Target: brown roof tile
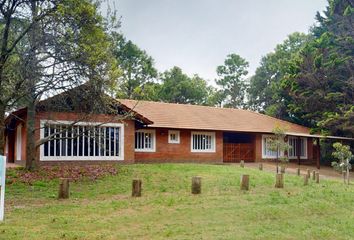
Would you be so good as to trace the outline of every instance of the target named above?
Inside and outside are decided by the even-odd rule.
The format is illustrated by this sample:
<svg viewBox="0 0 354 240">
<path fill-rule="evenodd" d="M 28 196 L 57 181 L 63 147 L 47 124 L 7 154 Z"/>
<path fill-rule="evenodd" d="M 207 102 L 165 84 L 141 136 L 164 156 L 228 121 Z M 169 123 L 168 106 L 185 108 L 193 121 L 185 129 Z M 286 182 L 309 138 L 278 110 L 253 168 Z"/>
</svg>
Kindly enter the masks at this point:
<svg viewBox="0 0 354 240">
<path fill-rule="evenodd" d="M 152 121 L 151 127 L 185 129 L 212 130 L 234 131 L 245 132 L 256 132 L 271 133 L 276 126 L 285 127 L 287 132 L 302 133 L 310 134 L 310 129 L 305 127 L 265 115 L 258 113 L 246 110 L 226 108 L 200 106 L 196 105 L 163 103 L 159 102 L 143 101 L 120 99 L 118 101 Z"/>
</svg>

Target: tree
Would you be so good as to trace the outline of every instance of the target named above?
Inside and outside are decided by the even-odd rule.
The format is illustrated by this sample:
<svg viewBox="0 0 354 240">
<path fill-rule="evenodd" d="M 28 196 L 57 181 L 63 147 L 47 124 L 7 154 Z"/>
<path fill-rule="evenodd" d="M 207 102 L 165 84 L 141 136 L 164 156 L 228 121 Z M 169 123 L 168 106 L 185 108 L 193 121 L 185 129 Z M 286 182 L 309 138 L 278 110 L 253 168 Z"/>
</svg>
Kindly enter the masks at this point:
<svg viewBox="0 0 354 240">
<path fill-rule="evenodd" d="M 88 0 L 43 1 L 31 0 L 16 3 L 13 9 L 12 17 L 17 17 L 16 29 L 24 29 L 14 48 L 13 54 L 8 57 L 17 59 L 18 78 L 13 80 L 22 90 L 20 95 L 14 90 L 9 95 L 10 101 L 20 100 L 27 110 L 26 126 L 27 130 L 26 159 L 26 168 L 31 170 L 34 166 L 36 155 L 35 130 L 35 123 L 36 107 L 43 95 L 51 95 L 58 91 L 63 91 L 79 85 L 88 80 L 92 82 L 96 93 L 102 90 L 105 82 L 110 79 L 109 74 L 115 72 L 114 62 L 109 50 L 110 46 L 105 30 L 103 18 L 97 12 L 97 5 Z M 10 18 L 9 29 L 11 26 L 12 16 L 5 16 Z"/>
<path fill-rule="evenodd" d="M 287 39 L 282 43 L 277 45 L 273 52 L 269 53 L 261 59 L 260 65 L 256 70 L 255 75 L 251 77 L 250 86 L 248 90 L 248 107 L 253 110 L 266 113 L 268 115 L 291 121 L 299 122 L 291 116 L 290 116 L 287 110 L 287 106 L 290 101 L 286 91 L 283 90 L 283 81 L 288 77 L 289 71 L 289 64 L 294 57 L 309 39 L 308 35 L 296 32 L 287 37 Z"/>
<path fill-rule="evenodd" d="M 311 32 L 313 37 L 311 41 L 307 42 L 296 57 L 291 61 L 289 78 L 283 82 L 284 88 L 291 97 L 291 104 L 288 105 L 289 114 L 299 119 L 311 127 L 318 131 L 322 131 L 327 134 L 342 135 L 350 137 L 354 137 L 354 129 L 353 125 L 354 115 L 354 63 L 353 59 L 354 53 L 354 32 L 353 19 L 354 13 L 353 6 L 353 2 L 349 0 L 336 0 L 329 1 L 329 5 L 323 14 L 317 14 L 317 26 L 313 28 Z"/>
<path fill-rule="evenodd" d="M 19 95 L 24 84 L 24 80 L 20 75 L 19 69 L 17 67 L 20 62 L 20 57 L 17 51 L 18 47 L 22 45 L 21 41 L 24 39 L 33 28 L 34 25 L 45 17 L 49 16 L 58 9 L 59 2 L 56 1 L 35 1 L 39 3 L 42 2 L 41 11 L 37 13 L 35 17 L 32 18 L 31 10 L 30 6 L 33 1 L 6 0 L 0 2 L 0 19 L 2 19 L 0 26 L 0 93 L 1 91 L 0 100 L 0 154 L 3 155 L 4 147 L 4 141 L 5 121 L 6 113 L 20 96 Z"/>
<path fill-rule="evenodd" d="M 287 152 L 290 148 L 291 146 L 285 141 L 286 135 L 286 130 L 278 126 L 276 126 L 273 130 L 273 132 L 274 136 L 270 138 L 267 142 L 267 148 L 272 151 L 277 153 L 276 154 L 276 161 L 277 165 L 276 170 L 278 174 L 279 170 L 279 159 L 281 163 L 287 163 L 289 160 L 288 156 L 285 154 L 279 157 L 279 153 L 283 153 Z"/>
<path fill-rule="evenodd" d="M 346 145 L 342 145 L 341 143 L 337 142 L 333 144 L 333 146 L 335 150 L 331 155 L 339 160 L 339 162 L 332 162 L 332 166 L 337 170 L 341 172 L 346 172 L 346 183 L 349 185 L 350 176 L 349 178 L 350 171 L 352 167 L 350 163 L 351 159 L 353 159 L 353 155 L 354 156 L 350 150 L 350 146 Z M 344 182 L 345 184 L 345 179 Z"/>
<path fill-rule="evenodd" d="M 249 65 L 247 61 L 238 55 L 236 54 L 229 54 L 225 60 L 223 65 L 218 66 L 216 72 L 217 70 L 218 79 L 216 80 L 216 84 L 221 87 L 222 94 L 225 102 L 224 107 L 231 107 L 235 108 L 244 107 L 245 90 L 247 86 L 245 82 L 245 77 L 248 73 L 247 69 Z"/>
<path fill-rule="evenodd" d="M 112 33 L 113 45 L 113 51 L 114 55 L 117 60 L 122 73 L 121 77 L 119 79 L 117 94 L 118 98 L 139 99 L 151 98 L 145 92 L 145 86 L 152 83 L 157 76 L 157 71 L 154 67 L 154 61 L 151 56 L 150 56 L 131 41 L 126 40 L 123 35 L 116 33 Z"/>
<path fill-rule="evenodd" d="M 159 93 L 160 99 L 166 102 L 174 103 L 195 104 L 204 105 L 208 103 L 208 94 L 210 90 L 208 86 L 206 81 L 197 75 L 190 77 L 183 73 L 181 69 L 177 67 L 174 67 L 170 70 L 164 72 L 161 76 L 161 87 Z"/>
</svg>

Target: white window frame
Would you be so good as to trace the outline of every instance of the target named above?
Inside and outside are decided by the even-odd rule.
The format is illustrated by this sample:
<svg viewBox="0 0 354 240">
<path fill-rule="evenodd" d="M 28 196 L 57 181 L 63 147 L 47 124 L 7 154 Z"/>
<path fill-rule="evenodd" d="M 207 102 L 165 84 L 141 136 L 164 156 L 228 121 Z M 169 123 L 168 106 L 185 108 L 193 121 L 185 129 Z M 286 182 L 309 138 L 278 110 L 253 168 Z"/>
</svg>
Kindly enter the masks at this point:
<svg viewBox="0 0 354 240">
<path fill-rule="evenodd" d="M 267 134 L 263 134 L 262 137 L 262 159 L 276 159 L 276 154 L 275 156 L 271 155 L 266 155 L 265 152 L 266 152 L 265 149 L 266 148 L 265 139 L 268 138 L 275 137 L 275 135 Z M 284 151 L 279 151 L 278 153 L 278 157 L 280 157 L 284 156 Z"/>
<path fill-rule="evenodd" d="M 168 143 L 173 144 L 179 144 L 180 142 L 180 131 L 178 130 L 169 130 L 168 133 Z M 173 134 L 177 135 L 176 136 L 176 140 L 173 140 L 169 137 Z"/>
<path fill-rule="evenodd" d="M 22 159 L 22 126 L 21 124 L 17 126 L 16 131 L 16 161 L 21 161 Z"/>
<path fill-rule="evenodd" d="M 96 126 L 103 127 L 120 127 L 119 134 L 119 156 L 44 156 L 44 143 L 40 147 L 40 161 L 113 161 L 120 160 L 118 161 L 124 160 L 124 124 L 120 123 L 113 123 L 91 122 L 79 122 L 75 123 L 75 125 L 73 121 L 62 121 L 44 120 L 40 120 L 40 127 L 41 125 L 40 134 L 40 138 L 43 139 L 44 137 L 44 127 L 46 124 L 61 125 L 83 126 L 92 127 Z"/>
<path fill-rule="evenodd" d="M 135 152 L 155 152 L 156 150 L 156 130 L 154 129 L 140 129 L 135 131 L 137 134 L 137 132 L 144 133 L 150 133 L 152 136 L 152 148 L 135 148 L 135 140 L 134 143 Z M 134 136 L 135 138 L 135 133 Z"/>
<path fill-rule="evenodd" d="M 302 139 L 304 143 L 304 156 L 300 156 L 300 159 L 306 159 L 308 158 L 307 143 L 307 138 L 305 137 L 300 137 L 301 141 Z M 291 156 L 288 154 L 289 159 L 297 159 L 297 153 L 296 154 L 295 152 L 297 152 L 297 147 L 295 145 L 295 149 L 294 150 L 295 155 L 293 156 Z M 290 141 L 290 139 L 292 139 L 296 141 L 297 142 L 298 137 L 290 136 L 288 136 L 288 144 Z"/>
<path fill-rule="evenodd" d="M 198 153 L 215 153 L 216 151 L 216 143 L 215 132 L 210 132 L 196 131 L 192 131 L 191 134 L 191 152 Z M 193 136 L 195 135 L 207 135 L 211 136 L 211 149 L 193 149 Z"/>
</svg>

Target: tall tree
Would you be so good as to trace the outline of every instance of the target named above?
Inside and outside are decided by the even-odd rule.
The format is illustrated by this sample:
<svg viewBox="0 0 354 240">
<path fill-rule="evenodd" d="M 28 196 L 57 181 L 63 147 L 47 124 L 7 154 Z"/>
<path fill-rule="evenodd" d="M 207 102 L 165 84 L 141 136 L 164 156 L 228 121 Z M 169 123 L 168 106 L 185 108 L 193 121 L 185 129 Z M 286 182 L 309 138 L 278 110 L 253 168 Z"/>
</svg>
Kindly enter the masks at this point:
<svg viewBox="0 0 354 240">
<path fill-rule="evenodd" d="M 216 79 L 216 84 L 221 88 L 221 92 L 224 99 L 224 106 L 229 107 L 237 108 L 244 107 L 245 92 L 247 87 L 245 80 L 246 75 L 248 74 L 248 69 L 247 71 L 249 65 L 247 61 L 238 55 L 236 54 L 231 54 L 226 57 L 224 64 L 217 67 L 217 71 L 218 79 Z"/>
<path fill-rule="evenodd" d="M 260 65 L 256 70 L 255 75 L 252 76 L 250 82 L 250 86 L 248 90 L 248 107 L 253 110 L 265 113 L 269 115 L 287 120 L 295 121 L 288 115 L 287 106 L 289 98 L 282 88 L 282 81 L 286 78 L 289 73 L 289 65 L 293 58 L 310 38 L 307 35 L 295 32 L 289 36 L 283 43 L 277 45 L 273 52 L 269 53 L 261 59 Z"/>
<path fill-rule="evenodd" d="M 330 0 L 327 10 L 322 14 L 317 14 L 318 25 L 311 30 L 314 37 L 312 41 L 308 42 L 291 64 L 291 74 L 288 81 L 284 81 L 285 88 L 292 97 L 292 104 L 289 104 L 289 113 L 305 121 L 307 125 L 316 129 L 326 131 L 327 133 L 345 135 L 353 137 L 354 133 L 354 40 L 354 3 L 350 0 Z"/>
<path fill-rule="evenodd" d="M 160 88 L 159 95 L 160 99 L 166 102 L 175 103 L 196 104 L 203 105 L 207 104 L 208 100 L 208 94 L 209 88 L 206 81 L 197 75 L 190 77 L 183 73 L 181 69 L 177 67 L 173 67 L 170 71 L 165 71 L 161 76 L 162 83 Z"/>
<path fill-rule="evenodd" d="M 103 87 L 105 80 L 109 79 L 107 75 L 114 72 L 114 61 L 109 51 L 110 45 L 109 40 L 105 32 L 103 18 L 98 14 L 97 5 L 88 0 L 39 1 L 38 0 L 18 2 L 13 10 L 18 23 L 16 27 L 22 29 L 22 34 L 14 48 L 13 54 L 8 56 L 19 60 L 16 69 L 19 69 L 18 79 L 12 80 L 22 89 L 21 94 L 14 91 L 8 95 L 10 100 L 19 99 L 27 109 L 26 127 L 27 131 L 26 158 L 26 168 L 32 169 L 36 157 L 35 124 L 36 106 L 44 94 L 53 94 L 57 91 L 62 91 L 79 85 L 88 80 L 96 82 L 92 84 L 98 91 Z"/>
<path fill-rule="evenodd" d="M 151 56 L 149 56 L 146 52 L 142 50 L 130 40 L 127 41 L 124 36 L 118 33 L 113 33 L 112 37 L 114 45 L 113 48 L 114 55 L 118 62 L 119 66 L 122 71 L 122 74 L 119 80 L 118 88 L 117 90 L 119 98 L 138 99 L 143 99 L 150 98 L 145 92 L 144 88 L 147 84 L 151 86 L 151 84 L 157 76 L 157 71 L 154 67 L 154 62 Z"/>
</svg>

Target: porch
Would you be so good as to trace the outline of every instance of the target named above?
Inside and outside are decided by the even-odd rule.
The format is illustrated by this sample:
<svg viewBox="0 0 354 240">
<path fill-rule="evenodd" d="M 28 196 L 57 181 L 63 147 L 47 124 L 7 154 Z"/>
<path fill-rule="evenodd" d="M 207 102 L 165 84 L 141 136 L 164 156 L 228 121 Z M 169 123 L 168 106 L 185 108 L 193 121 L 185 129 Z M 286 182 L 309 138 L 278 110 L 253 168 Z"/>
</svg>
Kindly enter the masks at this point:
<svg viewBox="0 0 354 240">
<path fill-rule="evenodd" d="M 223 132 L 223 163 L 236 163 L 242 160 L 246 162 L 255 162 L 255 143 L 256 135 L 254 134 L 247 133 L 227 132 Z"/>
</svg>

